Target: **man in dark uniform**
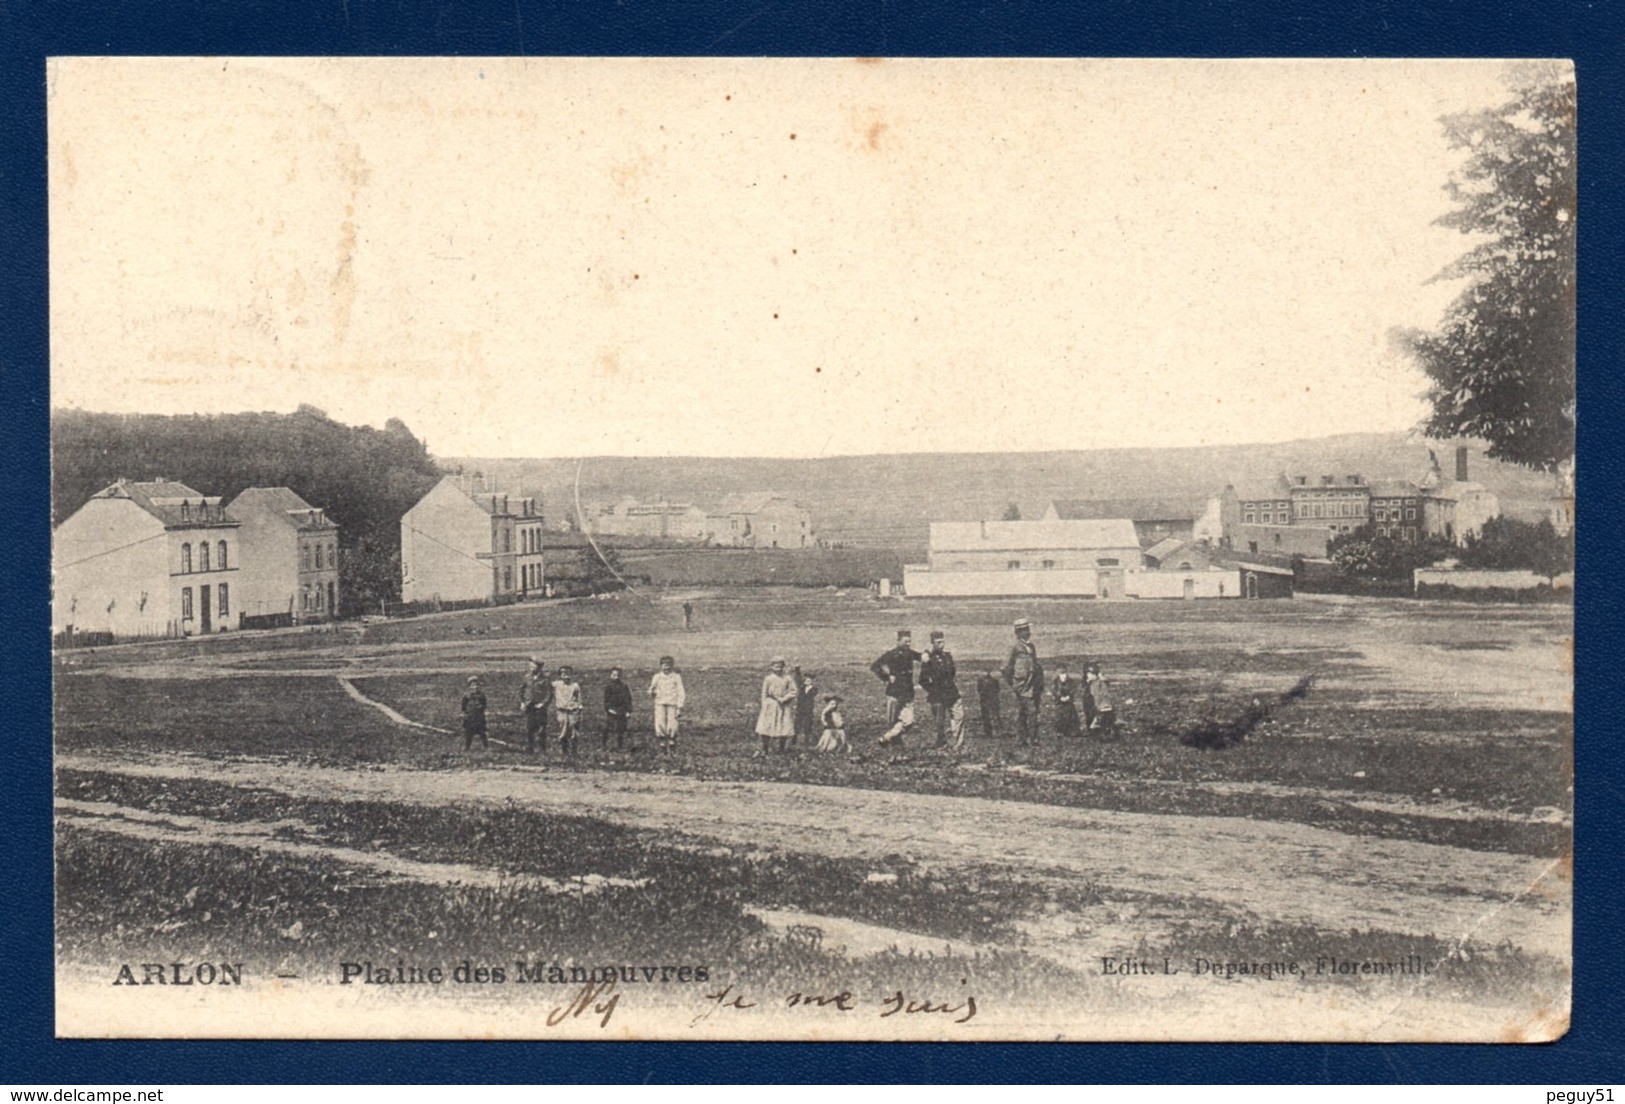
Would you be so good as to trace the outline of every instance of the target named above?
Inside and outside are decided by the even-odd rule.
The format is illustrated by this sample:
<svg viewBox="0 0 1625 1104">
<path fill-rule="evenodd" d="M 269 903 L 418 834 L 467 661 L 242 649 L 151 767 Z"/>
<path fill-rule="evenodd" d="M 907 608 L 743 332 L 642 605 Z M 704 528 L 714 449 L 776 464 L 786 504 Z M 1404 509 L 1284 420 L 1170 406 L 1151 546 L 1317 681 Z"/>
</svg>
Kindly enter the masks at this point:
<svg viewBox="0 0 1625 1104">
<path fill-rule="evenodd" d="M 527 752 L 535 752 L 539 743 L 541 752 L 545 756 L 548 742 L 547 721 L 553 699 L 552 683 L 547 677 L 544 663 L 538 656 L 531 656 L 529 669 L 523 681 L 520 696 L 520 711 L 525 723 Z"/>
<path fill-rule="evenodd" d="M 898 630 L 896 647 L 883 654 L 870 666 L 871 671 L 885 683 L 888 731 L 877 741 L 881 746 L 901 741 L 904 734 L 914 724 L 913 701 L 915 696 L 914 665 L 924 657 L 911 647 L 911 634 L 909 630 Z"/>
<path fill-rule="evenodd" d="M 1032 642 L 1030 621 L 1024 617 L 1013 622 L 1016 640 L 1012 646 L 1002 672 L 1004 679 L 1011 687 L 1016 701 L 1017 713 L 1017 740 L 1022 744 L 1038 740 L 1039 716 L 1043 691 L 1043 670 Z"/>
<path fill-rule="evenodd" d="M 952 745 L 956 750 L 964 744 L 964 709 L 956 681 L 956 666 L 952 654 L 946 650 L 944 633 L 934 630 L 930 636 L 930 650 L 925 656 L 919 671 L 919 685 L 925 692 L 933 717 L 936 733 L 935 748 L 948 747 L 950 732 L 953 738 Z"/>
</svg>

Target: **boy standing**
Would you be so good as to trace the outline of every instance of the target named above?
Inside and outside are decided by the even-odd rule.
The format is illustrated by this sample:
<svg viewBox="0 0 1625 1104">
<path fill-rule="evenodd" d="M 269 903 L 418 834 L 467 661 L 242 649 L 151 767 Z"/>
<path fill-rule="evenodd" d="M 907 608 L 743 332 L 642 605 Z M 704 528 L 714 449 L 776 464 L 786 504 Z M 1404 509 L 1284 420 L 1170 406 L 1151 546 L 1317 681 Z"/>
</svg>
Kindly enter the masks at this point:
<svg viewBox="0 0 1625 1104">
<path fill-rule="evenodd" d="M 980 709 L 982 731 L 985 739 L 992 739 L 1001 735 L 1000 699 L 1002 686 L 1000 669 L 995 667 L 977 678 L 976 685 Z"/>
<path fill-rule="evenodd" d="M 542 755 L 546 755 L 548 738 L 547 733 L 548 713 L 553 701 L 552 685 L 547 676 L 545 666 L 540 657 L 532 656 L 520 693 L 520 711 L 525 723 L 526 751 L 534 754 L 539 744 Z"/>
<path fill-rule="evenodd" d="M 660 755 L 666 756 L 672 753 L 677 735 L 680 714 L 686 703 L 686 693 L 681 675 L 675 671 L 674 658 L 668 654 L 659 658 L 659 669 L 652 678 L 648 692 L 653 701 L 654 727 Z"/>
<path fill-rule="evenodd" d="M 1115 735 L 1115 704 L 1110 685 L 1102 674 L 1100 664 L 1096 662 L 1089 664 L 1088 679 L 1088 688 L 1094 704 L 1095 718 L 1092 727 L 1098 728 L 1102 739 L 1112 739 Z"/>
<path fill-rule="evenodd" d="M 461 700 L 462 725 L 465 742 L 465 750 L 471 750 L 473 739 L 477 734 L 484 749 L 489 747 L 486 722 L 487 700 L 483 691 L 482 680 L 477 676 L 470 676 L 467 681 L 467 688 Z"/>
<path fill-rule="evenodd" d="M 573 678 L 572 668 L 568 665 L 559 667 L 559 678 L 553 683 L 554 701 L 560 732 L 561 749 L 567 758 L 575 756 L 580 719 L 583 708 L 581 687 Z"/>
<path fill-rule="evenodd" d="M 617 751 L 624 750 L 624 742 L 628 727 L 628 720 L 632 707 L 632 698 L 629 687 L 622 679 L 622 669 L 617 667 L 610 670 L 609 679 L 604 688 L 604 705 L 606 716 L 605 724 L 601 734 L 601 749 L 607 748 L 610 735 L 614 735 Z"/>
</svg>

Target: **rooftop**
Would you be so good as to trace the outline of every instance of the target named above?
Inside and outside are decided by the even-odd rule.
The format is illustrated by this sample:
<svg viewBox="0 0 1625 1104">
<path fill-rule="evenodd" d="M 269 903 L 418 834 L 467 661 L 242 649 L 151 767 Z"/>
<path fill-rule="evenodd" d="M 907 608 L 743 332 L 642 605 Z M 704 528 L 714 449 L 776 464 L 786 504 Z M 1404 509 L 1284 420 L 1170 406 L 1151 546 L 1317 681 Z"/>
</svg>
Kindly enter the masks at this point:
<svg viewBox="0 0 1625 1104">
<path fill-rule="evenodd" d="M 961 522 L 932 522 L 930 526 L 930 546 L 933 551 L 1004 551 L 1054 549 L 1137 548 L 1139 543 L 1132 521 L 1120 518 L 1113 519 Z"/>
<path fill-rule="evenodd" d="M 245 489 L 227 507 L 228 514 L 239 514 L 252 510 L 260 510 L 285 521 L 295 528 L 303 530 L 324 530 L 338 528 L 321 509 L 312 506 L 288 487 L 255 487 Z"/>
<path fill-rule="evenodd" d="M 227 516 L 219 496 L 207 496 L 185 484 L 171 480 L 133 481 L 120 479 L 94 495 L 92 499 L 123 499 L 131 501 L 171 528 L 234 525 L 239 524 Z"/>
<path fill-rule="evenodd" d="M 1128 519 L 1141 522 L 1162 521 L 1193 521 L 1204 513 L 1203 505 L 1189 500 L 1153 498 L 1115 498 L 1111 499 L 1078 499 L 1054 500 L 1051 505 L 1059 520 Z"/>
</svg>

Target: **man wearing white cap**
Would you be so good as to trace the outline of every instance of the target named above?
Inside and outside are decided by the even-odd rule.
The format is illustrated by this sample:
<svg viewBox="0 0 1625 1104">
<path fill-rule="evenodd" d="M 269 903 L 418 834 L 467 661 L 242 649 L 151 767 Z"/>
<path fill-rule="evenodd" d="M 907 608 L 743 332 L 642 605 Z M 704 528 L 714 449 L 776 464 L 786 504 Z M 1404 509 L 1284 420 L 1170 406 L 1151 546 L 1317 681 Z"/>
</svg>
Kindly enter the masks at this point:
<svg viewBox="0 0 1625 1104">
<path fill-rule="evenodd" d="M 1041 702 L 1043 691 L 1043 670 L 1031 639 L 1031 625 L 1029 619 L 1021 618 L 1014 622 L 1015 642 L 1012 646 L 1002 672 L 1006 682 L 1011 686 L 1017 705 L 1017 741 L 1022 744 L 1037 740 Z"/>
</svg>

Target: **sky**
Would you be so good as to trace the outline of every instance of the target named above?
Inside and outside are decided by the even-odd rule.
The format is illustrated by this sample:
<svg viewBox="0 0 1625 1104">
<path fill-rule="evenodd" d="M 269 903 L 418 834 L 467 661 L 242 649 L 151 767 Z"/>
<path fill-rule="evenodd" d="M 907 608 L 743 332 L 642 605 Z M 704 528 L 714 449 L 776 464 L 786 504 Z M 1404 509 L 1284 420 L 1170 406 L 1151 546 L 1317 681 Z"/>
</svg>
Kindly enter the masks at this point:
<svg viewBox="0 0 1625 1104">
<path fill-rule="evenodd" d="M 1229 444 L 1414 427 L 1426 381 L 1388 338 L 1395 327 L 1432 327 L 1460 286 L 1428 281 L 1470 243 L 1431 222 L 1450 208 L 1443 188 L 1462 156 L 1446 147 L 1438 116 L 1504 101 L 1501 62 L 617 59 L 75 59 L 55 59 L 48 68 L 53 406 L 117 412 L 204 413 L 317 406 L 342 422 L 379 425 L 397 416 L 440 456 L 783 456 Z"/>
</svg>

